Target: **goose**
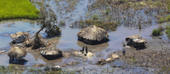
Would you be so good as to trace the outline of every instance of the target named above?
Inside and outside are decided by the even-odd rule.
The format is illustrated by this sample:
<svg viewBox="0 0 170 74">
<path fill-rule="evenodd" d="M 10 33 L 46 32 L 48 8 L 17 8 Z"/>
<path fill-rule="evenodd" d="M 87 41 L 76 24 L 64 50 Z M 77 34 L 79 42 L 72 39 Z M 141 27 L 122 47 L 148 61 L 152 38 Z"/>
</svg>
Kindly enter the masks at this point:
<svg viewBox="0 0 170 74">
<path fill-rule="evenodd" d="M 82 49 L 82 50 L 79 51 L 86 56 L 88 52 L 88 47 L 87 46 L 83 46 Z"/>
</svg>

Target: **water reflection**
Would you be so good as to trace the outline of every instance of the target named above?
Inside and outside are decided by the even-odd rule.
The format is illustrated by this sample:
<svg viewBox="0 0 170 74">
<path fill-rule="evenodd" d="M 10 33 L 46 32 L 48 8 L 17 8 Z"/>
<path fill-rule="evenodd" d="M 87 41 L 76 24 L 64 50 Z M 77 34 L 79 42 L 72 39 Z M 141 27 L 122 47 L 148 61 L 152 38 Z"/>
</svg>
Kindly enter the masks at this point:
<svg viewBox="0 0 170 74">
<path fill-rule="evenodd" d="M 26 59 L 22 59 L 18 60 L 13 61 L 15 60 L 9 60 L 9 64 L 13 64 L 24 65 L 28 62 Z"/>
<path fill-rule="evenodd" d="M 94 52 L 98 52 L 103 50 L 107 48 L 109 45 L 108 43 L 104 43 L 96 45 L 89 45 L 84 43 L 80 41 L 77 41 L 77 45 L 79 45 L 79 47 L 87 46 L 89 51 Z"/>
</svg>

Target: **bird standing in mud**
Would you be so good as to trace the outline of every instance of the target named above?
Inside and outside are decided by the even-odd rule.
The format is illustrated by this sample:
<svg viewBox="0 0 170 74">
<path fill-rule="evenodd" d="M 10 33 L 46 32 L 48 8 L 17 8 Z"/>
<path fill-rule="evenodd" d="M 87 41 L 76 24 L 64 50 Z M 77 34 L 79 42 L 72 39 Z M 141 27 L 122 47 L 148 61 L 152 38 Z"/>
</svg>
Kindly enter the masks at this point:
<svg viewBox="0 0 170 74">
<path fill-rule="evenodd" d="M 79 51 L 87 58 L 90 58 L 95 55 L 91 52 L 90 53 L 87 46 L 83 46 L 82 48 L 83 49 Z"/>
<path fill-rule="evenodd" d="M 126 52 L 125 49 L 126 45 L 127 44 L 123 43 L 123 48 L 122 53 L 125 57 Z"/>
<path fill-rule="evenodd" d="M 87 56 L 88 50 L 87 46 L 83 46 L 82 48 L 83 49 L 79 51 L 83 53 L 81 54 L 85 54 L 83 55 Z"/>
<path fill-rule="evenodd" d="M 10 59 L 9 62 L 15 63 L 19 63 L 19 61 L 23 60 L 23 59 L 26 55 L 27 53 L 25 49 L 21 47 L 17 46 L 15 46 L 11 47 L 12 48 L 8 51 L 8 55 Z"/>
</svg>

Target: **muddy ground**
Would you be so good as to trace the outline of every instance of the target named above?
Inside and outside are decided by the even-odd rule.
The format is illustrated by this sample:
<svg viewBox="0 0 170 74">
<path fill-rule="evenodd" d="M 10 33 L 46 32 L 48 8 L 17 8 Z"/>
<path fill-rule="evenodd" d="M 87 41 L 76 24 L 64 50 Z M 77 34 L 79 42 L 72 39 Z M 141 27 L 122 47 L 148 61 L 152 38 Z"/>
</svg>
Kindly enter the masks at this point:
<svg viewBox="0 0 170 74">
<path fill-rule="evenodd" d="M 169 46 L 163 43 L 152 43 L 148 48 L 141 50 L 137 50 L 134 48 L 129 48 L 125 49 L 126 53 L 127 54 L 123 55 L 122 52 L 123 51 L 115 52 L 120 55 L 120 60 L 122 60 L 126 63 L 132 65 L 143 67 L 156 68 L 161 70 L 157 73 L 162 72 L 169 73 L 170 71 L 170 53 Z M 156 42 L 162 41 L 158 39 Z M 154 40 L 153 42 L 155 42 Z"/>
<path fill-rule="evenodd" d="M 46 38 L 46 34 L 42 30 L 41 34 L 46 41 L 53 44 L 52 48 L 58 48 L 65 52 L 65 57 L 55 60 L 50 61 L 43 58 L 40 54 L 38 50 L 37 51 L 31 50 L 24 59 L 29 60 L 23 65 L 17 65 L 9 64 L 9 59 L 7 54 L 0 54 L 1 61 L 0 62 L 1 67 L 0 70 L 1 73 L 12 72 L 24 74 L 31 73 L 58 73 L 55 71 L 47 71 L 44 69 L 48 66 L 60 65 L 62 68 L 61 72 L 79 73 L 83 73 L 87 74 L 90 73 L 99 74 L 103 73 L 125 74 L 163 74 L 161 73 L 168 74 L 170 71 L 170 46 L 169 40 L 165 33 L 159 37 L 155 37 L 151 36 L 153 29 L 157 28 L 161 25 L 169 25 L 169 22 L 157 23 L 160 17 L 168 15 L 168 13 L 166 1 L 162 0 L 103 0 L 43 0 L 39 2 L 33 2 L 40 10 L 42 6 L 47 6 L 46 10 L 54 14 L 57 19 L 53 24 L 58 25 L 61 29 L 61 37 Z M 10 38 L 10 34 L 15 33 L 20 31 L 25 32 L 29 32 L 33 36 L 35 32 L 39 29 L 41 24 L 39 24 L 37 20 L 33 21 L 23 20 L 10 20 L 6 21 L 0 21 L 0 49 L 7 51 L 11 48 L 9 44 L 11 40 Z M 77 40 L 77 33 L 84 27 L 88 26 L 91 25 L 96 25 L 102 27 L 108 31 L 109 35 L 109 42 L 97 45 L 88 45 L 81 42 Z M 126 49 L 126 54 L 122 56 L 123 43 L 126 37 L 135 34 L 140 34 L 143 38 L 147 40 L 147 48 L 142 50 L 138 50 L 131 48 Z M 85 44 L 89 49 L 89 51 L 95 55 L 90 58 L 79 56 L 72 55 L 73 51 L 80 51 Z M 120 55 L 119 59 L 114 60 L 103 65 L 97 65 L 98 60 L 102 59 L 106 59 L 113 53 Z"/>
</svg>

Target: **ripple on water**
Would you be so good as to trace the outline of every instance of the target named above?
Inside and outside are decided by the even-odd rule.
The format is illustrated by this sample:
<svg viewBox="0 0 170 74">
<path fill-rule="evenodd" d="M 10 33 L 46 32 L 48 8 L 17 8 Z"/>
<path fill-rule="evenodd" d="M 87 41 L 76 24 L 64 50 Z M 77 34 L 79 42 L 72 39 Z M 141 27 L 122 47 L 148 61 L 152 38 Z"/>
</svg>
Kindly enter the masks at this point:
<svg viewBox="0 0 170 74">
<path fill-rule="evenodd" d="M 32 33 L 36 31 L 39 29 L 39 26 L 31 23 L 30 22 L 18 21 L 4 21 L 6 22 L 1 22 L 0 25 L 0 48 L 9 47 L 9 42 L 11 41 L 10 34 L 18 32 L 30 32 L 30 34 L 34 34 Z"/>
</svg>

